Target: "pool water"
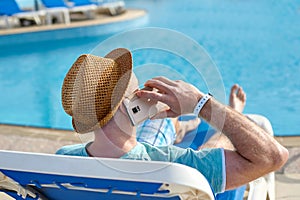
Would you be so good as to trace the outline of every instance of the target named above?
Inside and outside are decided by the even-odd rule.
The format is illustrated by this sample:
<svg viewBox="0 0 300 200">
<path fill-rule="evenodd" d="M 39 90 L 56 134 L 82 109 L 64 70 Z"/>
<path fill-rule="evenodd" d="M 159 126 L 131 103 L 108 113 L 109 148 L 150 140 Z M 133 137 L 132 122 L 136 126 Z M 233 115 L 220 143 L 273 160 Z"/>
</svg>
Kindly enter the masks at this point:
<svg viewBox="0 0 300 200">
<path fill-rule="evenodd" d="M 0 123 L 63 129 L 72 129 L 70 119 L 64 112 L 61 106 L 60 91 L 64 76 L 71 65 L 80 54 L 91 52 L 98 43 L 119 32 L 139 27 L 161 27 L 176 30 L 193 39 L 203 46 L 216 65 L 221 75 L 228 96 L 231 84 L 238 83 L 243 87 L 247 94 L 247 101 L 245 113 L 255 113 L 264 115 L 269 118 L 274 128 L 275 134 L 279 136 L 300 135 L 300 88 L 300 2 L 289 0 L 283 1 L 267 0 L 239 1 L 193 0 L 186 2 L 175 0 L 143 0 L 126 0 L 127 7 L 143 8 L 148 11 L 148 16 L 138 21 L 114 24 L 106 27 L 95 27 L 81 30 L 79 34 L 74 34 L 77 30 L 46 32 L 38 34 L 26 34 L 12 37 L 0 36 Z M 135 65 L 140 65 L 151 61 L 151 59 L 136 57 Z M 182 68 L 180 59 L 174 67 Z"/>
</svg>

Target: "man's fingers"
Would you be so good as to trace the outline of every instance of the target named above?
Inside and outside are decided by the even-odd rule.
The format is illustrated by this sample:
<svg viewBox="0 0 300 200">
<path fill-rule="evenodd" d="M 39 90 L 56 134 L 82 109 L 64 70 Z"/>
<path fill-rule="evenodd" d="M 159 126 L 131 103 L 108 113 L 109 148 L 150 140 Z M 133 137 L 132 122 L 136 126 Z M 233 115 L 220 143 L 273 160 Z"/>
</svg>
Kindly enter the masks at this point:
<svg viewBox="0 0 300 200">
<path fill-rule="evenodd" d="M 158 79 L 151 79 L 147 81 L 144 85 L 147 87 L 155 88 L 159 90 L 159 92 L 164 93 L 168 93 L 172 90 L 170 88 L 171 86 L 164 82 Z"/>
<path fill-rule="evenodd" d="M 141 98 L 149 99 L 153 101 L 160 101 L 166 104 L 168 104 L 167 100 L 164 94 L 156 92 L 144 90 L 140 90 L 136 92 L 136 95 Z"/>
<path fill-rule="evenodd" d="M 145 98 L 154 100 L 159 101 L 168 105 L 172 111 L 167 112 L 168 117 L 175 117 L 179 114 L 183 113 L 183 114 L 192 112 L 194 107 L 197 103 L 198 99 L 202 96 L 199 90 L 195 87 L 190 84 L 186 83 L 182 81 L 172 81 L 164 77 L 157 77 L 147 81 L 144 85 L 148 87 L 154 88 L 158 90 L 158 92 L 154 91 L 147 91 L 141 90 L 137 92 L 137 95 L 142 98 Z"/>
</svg>

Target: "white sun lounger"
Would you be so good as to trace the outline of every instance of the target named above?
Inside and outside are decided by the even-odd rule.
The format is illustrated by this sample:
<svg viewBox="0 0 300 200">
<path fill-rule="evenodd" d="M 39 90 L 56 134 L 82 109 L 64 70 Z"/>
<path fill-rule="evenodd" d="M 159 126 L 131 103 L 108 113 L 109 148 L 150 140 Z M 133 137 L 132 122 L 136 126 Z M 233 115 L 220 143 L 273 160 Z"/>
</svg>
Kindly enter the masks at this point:
<svg viewBox="0 0 300 200">
<path fill-rule="evenodd" d="M 164 162 L 142 161 L 117 159 L 93 158 L 33 153 L 18 152 L 1 150 L 0 155 L 1 160 L 0 165 L 0 190 L 17 199 L 33 199 L 66 200 L 114 199 L 199 199 L 215 199 L 210 186 L 204 176 L 195 169 L 179 164 Z"/>
<path fill-rule="evenodd" d="M 70 13 L 75 12 L 83 12 L 88 18 L 92 18 L 93 17 L 93 13 L 97 8 L 97 6 L 92 4 L 88 5 L 77 6 L 75 5 L 71 5 L 69 1 L 67 4 L 64 0 L 41 0 L 42 3 L 44 7 L 44 9 L 46 13 L 46 24 L 52 24 L 52 17 L 55 16 L 57 17 L 66 24 L 70 24 Z"/>
<path fill-rule="evenodd" d="M 13 27 L 13 24 L 11 24 L 10 19 L 11 18 L 13 19 L 11 20 L 25 18 L 33 19 L 37 25 L 41 25 L 42 23 L 40 18 L 45 16 L 45 12 L 43 11 L 25 11 L 21 9 L 20 8 L 18 4 L 15 0 L 0 0 L 0 19 L 1 17 L 4 21 L 7 28 L 9 28 Z"/>
</svg>

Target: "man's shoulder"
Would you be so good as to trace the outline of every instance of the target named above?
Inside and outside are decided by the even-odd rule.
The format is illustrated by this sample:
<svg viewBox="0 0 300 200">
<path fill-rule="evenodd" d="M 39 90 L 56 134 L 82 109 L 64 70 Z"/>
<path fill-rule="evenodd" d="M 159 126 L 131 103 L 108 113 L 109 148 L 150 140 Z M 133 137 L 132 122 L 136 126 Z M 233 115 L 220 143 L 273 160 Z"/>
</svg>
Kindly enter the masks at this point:
<svg viewBox="0 0 300 200">
<path fill-rule="evenodd" d="M 76 144 L 64 146 L 57 150 L 56 154 L 64 155 L 79 156 L 88 156 L 87 152 L 86 151 L 86 145 L 88 144 L 83 143 L 85 144 Z"/>
</svg>

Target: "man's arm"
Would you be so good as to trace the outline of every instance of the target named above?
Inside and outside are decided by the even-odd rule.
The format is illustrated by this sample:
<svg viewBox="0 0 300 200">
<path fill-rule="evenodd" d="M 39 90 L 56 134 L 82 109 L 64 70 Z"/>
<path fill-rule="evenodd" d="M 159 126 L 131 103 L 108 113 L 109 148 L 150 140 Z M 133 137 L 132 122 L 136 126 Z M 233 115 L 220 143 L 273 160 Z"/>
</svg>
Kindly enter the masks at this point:
<svg viewBox="0 0 300 200">
<path fill-rule="evenodd" d="M 231 189 L 249 182 L 270 172 L 278 169 L 288 160 L 288 151 L 273 138 L 261 128 L 241 114 L 211 98 L 204 106 L 200 112 L 200 117 L 205 120 L 228 137 L 236 149 L 235 151 L 225 150 L 226 174 L 226 189 Z M 149 91 L 140 91 L 137 93 L 140 97 L 160 101 L 166 104 L 171 108 L 164 113 L 159 113 L 156 118 L 159 118 L 163 116 L 175 117 L 181 114 L 192 113 L 194 108 L 199 100 L 204 95 L 200 91 L 191 85 L 182 81 L 172 81 L 164 77 L 160 77 L 149 80 L 144 85 L 158 89 L 160 93 L 157 93 Z"/>
<path fill-rule="evenodd" d="M 226 174 L 226 189 L 234 188 L 249 182 L 272 171 L 279 169 L 288 159 L 288 151 L 267 133 L 253 122 L 243 115 L 228 107 L 221 104 L 214 99 L 210 99 L 200 112 L 200 116 L 207 121 L 213 126 L 223 133 L 229 138 L 236 150 L 236 151 L 225 150 Z"/>
</svg>

